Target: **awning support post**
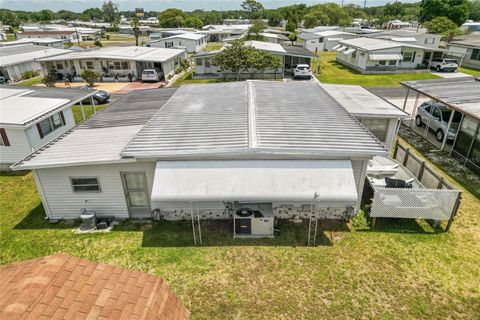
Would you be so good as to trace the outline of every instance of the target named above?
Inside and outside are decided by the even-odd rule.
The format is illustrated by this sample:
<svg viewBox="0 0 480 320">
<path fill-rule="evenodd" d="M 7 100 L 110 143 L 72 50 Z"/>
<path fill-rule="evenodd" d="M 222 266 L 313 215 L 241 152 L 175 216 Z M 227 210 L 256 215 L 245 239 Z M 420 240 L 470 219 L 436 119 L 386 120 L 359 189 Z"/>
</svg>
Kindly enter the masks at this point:
<svg viewBox="0 0 480 320">
<path fill-rule="evenodd" d="M 311 202 L 311 210 L 309 219 L 308 234 L 308 238 L 307 245 L 310 246 L 316 246 L 316 242 L 318 225 L 318 195 L 316 192 Z M 312 226 L 313 228 L 313 239 L 312 236 Z"/>
<path fill-rule="evenodd" d="M 443 151 L 447 140 L 449 131 L 451 127 L 455 113 L 455 110 L 452 110 L 446 130 L 445 135 L 443 139 L 442 144 L 440 151 Z"/>
<path fill-rule="evenodd" d="M 192 226 L 194 244 L 197 245 L 202 245 L 202 238 L 201 233 L 200 218 L 198 206 L 198 204 L 196 204 L 196 206 L 195 211 L 192 206 L 192 202 L 190 202 L 190 210 Z M 193 216 L 196 215 L 196 217 Z"/>
<path fill-rule="evenodd" d="M 81 113 L 83 121 L 87 120 L 86 119 L 84 108 L 82 101 L 79 102 L 80 105 Z"/>
<path fill-rule="evenodd" d="M 93 94 L 90 98 L 92 107 L 93 108 L 93 112 L 95 115 L 96 111 L 95 100 L 94 101 Z"/>
<path fill-rule="evenodd" d="M 405 98 L 403 106 L 403 111 L 405 111 L 407 103 L 410 90 L 410 88 L 407 88 L 407 92 Z"/>
</svg>

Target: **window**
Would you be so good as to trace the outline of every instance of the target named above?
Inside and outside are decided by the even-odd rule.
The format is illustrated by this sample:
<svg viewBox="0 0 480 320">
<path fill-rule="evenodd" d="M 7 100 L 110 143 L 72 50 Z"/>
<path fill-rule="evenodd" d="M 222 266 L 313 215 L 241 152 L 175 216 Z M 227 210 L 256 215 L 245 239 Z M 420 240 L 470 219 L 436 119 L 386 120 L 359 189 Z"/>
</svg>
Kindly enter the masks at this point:
<svg viewBox="0 0 480 320">
<path fill-rule="evenodd" d="M 319 39 L 319 43 L 323 43 L 324 42 L 324 38 L 322 37 L 320 38 Z"/>
<path fill-rule="evenodd" d="M 354 52 L 353 50 L 352 57 L 353 58 L 355 59 L 357 55 L 357 50 L 355 50 Z"/>
<path fill-rule="evenodd" d="M 207 68 L 211 66 L 210 61 L 210 59 L 206 59 L 205 62 L 205 67 L 207 67 Z"/>
<path fill-rule="evenodd" d="M 110 69 L 121 70 L 127 70 L 129 69 L 129 65 L 128 61 L 116 61 L 112 63 L 114 64 L 112 65 L 110 65 L 112 62 L 109 62 L 109 67 Z"/>
<path fill-rule="evenodd" d="M 100 192 L 101 190 L 100 185 L 98 181 L 98 178 L 94 177 L 85 177 L 73 178 L 71 177 L 70 179 L 73 191 L 76 192 Z"/>
<path fill-rule="evenodd" d="M 172 48 L 173 46 L 173 41 L 169 41 L 171 42 L 165 42 L 165 48 Z"/>
<path fill-rule="evenodd" d="M 434 44 L 435 42 L 435 38 L 425 38 L 424 40 L 424 44 Z"/>
<path fill-rule="evenodd" d="M 386 65 L 386 60 L 381 60 L 377 63 L 380 65 Z"/>
<path fill-rule="evenodd" d="M 396 60 L 390 60 L 388 64 L 391 66 L 397 65 L 396 64 Z"/>
<path fill-rule="evenodd" d="M 56 66 L 57 70 L 63 70 L 63 64 L 61 63 L 56 63 Z"/>
<path fill-rule="evenodd" d="M 8 137 L 4 128 L 0 128 L 0 146 L 4 146 L 6 147 L 10 146 L 10 144 L 8 138 Z"/>
<path fill-rule="evenodd" d="M 196 65 L 198 66 L 202 66 L 203 64 L 203 59 L 196 59 Z"/>
<path fill-rule="evenodd" d="M 41 122 L 37 123 L 37 127 L 40 137 L 42 138 L 65 124 L 64 115 L 63 117 L 63 112 L 59 112 L 48 118 L 41 121 Z"/>
<path fill-rule="evenodd" d="M 473 60 L 480 61 L 480 49 L 473 49 L 472 52 L 470 59 Z"/>
<path fill-rule="evenodd" d="M 129 69 L 129 63 L 126 61 L 122 61 L 121 63 L 121 67 L 124 71 L 125 70 Z"/>
<path fill-rule="evenodd" d="M 388 126 L 389 120 L 387 119 L 362 119 L 361 122 L 371 133 L 381 141 L 385 143 L 386 141 L 388 130 Z"/>
<path fill-rule="evenodd" d="M 94 68 L 93 61 L 86 61 L 86 68 L 91 69 L 93 70 Z"/>
<path fill-rule="evenodd" d="M 403 58 L 402 62 L 414 62 L 416 54 L 416 51 L 412 51 L 414 52 L 402 52 Z"/>
</svg>

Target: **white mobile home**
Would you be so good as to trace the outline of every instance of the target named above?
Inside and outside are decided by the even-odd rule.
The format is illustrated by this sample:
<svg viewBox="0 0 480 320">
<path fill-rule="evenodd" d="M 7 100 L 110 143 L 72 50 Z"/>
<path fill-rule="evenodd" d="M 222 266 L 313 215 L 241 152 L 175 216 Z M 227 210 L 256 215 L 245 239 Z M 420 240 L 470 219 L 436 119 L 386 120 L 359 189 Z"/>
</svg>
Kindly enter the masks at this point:
<svg viewBox="0 0 480 320">
<path fill-rule="evenodd" d="M 69 74 L 73 76 L 75 80 L 80 80 L 79 76 L 84 69 L 93 69 L 105 78 L 113 77 L 114 74 L 118 74 L 120 80 L 128 81 L 127 76 L 130 72 L 135 77 L 139 77 L 144 69 L 154 69 L 166 79 L 169 75 L 174 73 L 175 69 L 181 61 L 187 58 L 187 54 L 185 50 L 129 46 L 127 47 L 108 47 L 95 50 L 89 50 L 78 52 L 74 52 L 50 58 L 38 59 L 41 63 L 45 72 L 54 72 L 66 76 Z"/>
<path fill-rule="evenodd" d="M 450 51 L 450 55 L 457 57 L 459 62 L 463 66 L 475 69 L 480 71 L 480 33 L 474 33 L 462 36 L 454 38 L 451 42 L 447 43 L 447 47 Z"/>
<path fill-rule="evenodd" d="M 312 200 L 316 202 L 318 216 L 324 218 L 350 218 L 360 204 L 368 161 L 376 155 L 388 155 L 388 148 L 380 141 L 320 86 L 311 82 L 294 82 L 249 81 L 242 82 L 200 85 L 185 85 L 178 89 L 152 90 L 129 93 L 49 146 L 30 155 L 13 166 L 15 170 L 32 169 L 47 216 L 52 219 L 65 219 L 78 218 L 83 208 L 94 211 L 99 216 L 113 216 L 117 218 L 158 218 L 170 220 L 190 219 L 192 205 L 196 209 L 199 219 L 231 219 L 243 205 L 261 207 L 266 216 L 277 219 L 297 217 L 306 218 L 310 216 Z M 222 95 L 211 95 L 220 91 Z"/>
<path fill-rule="evenodd" d="M 34 45 L 47 47 L 58 48 L 63 49 L 64 47 L 65 40 L 52 38 L 25 38 L 13 41 L 3 42 L 0 43 L 0 47 L 12 46 L 16 45 L 25 44 L 30 44 Z"/>
<path fill-rule="evenodd" d="M 183 49 L 190 53 L 196 53 L 202 50 L 206 47 L 207 43 L 207 35 L 198 33 L 183 33 L 180 34 L 164 38 L 147 42 L 146 46 L 149 47 L 164 48 L 168 48 Z"/>
<path fill-rule="evenodd" d="M 427 70 L 431 59 L 442 56 L 446 50 L 431 47 L 419 46 L 419 45 L 381 39 L 367 38 L 363 37 L 354 39 L 340 41 L 338 45 L 333 48 L 337 53 L 336 58 L 337 62 L 347 66 L 361 73 L 367 74 L 378 73 L 394 73 L 398 71 L 413 70 Z"/>
<path fill-rule="evenodd" d="M 359 35 L 347 32 L 332 30 L 327 30 L 325 31 L 320 31 L 311 33 L 305 32 L 299 35 L 299 37 L 302 41 L 303 47 L 313 52 L 324 51 L 332 51 L 332 48 L 336 46 L 338 43 L 340 41 L 359 37 Z"/>
<path fill-rule="evenodd" d="M 0 86 L 0 93 L 0 167 L 4 169 L 47 144 L 75 126 L 75 122 L 71 106 L 93 95 L 94 90 L 43 88 L 15 86 Z"/>
<path fill-rule="evenodd" d="M 245 46 L 250 46 L 258 50 L 267 51 L 280 58 L 283 66 L 277 70 L 269 70 L 264 73 L 272 77 L 278 75 L 289 74 L 293 66 L 297 64 L 306 64 L 310 65 L 312 59 L 317 58 L 317 56 L 305 49 L 299 46 L 282 45 L 275 43 L 251 40 L 245 42 Z M 218 77 L 222 75 L 219 68 L 212 63 L 212 58 L 218 54 L 224 47 L 222 49 L 214 51 L 203 51 L 194 55 L 196 65 L 195 76 L 209 76 Z M 251 71 L 242 73 L 242 77 L 250 77 Z"/>
<path fill-rule="evenodd" d="M 21 45 L 17 45 L 5 47 L 0 47 L 0 75 L 11 82 L 16 82 L 23 79 L 23 74 L 28 71 L 32 71 L 40 75 L 42 74 L 42 69 L 40 64 L 36 59 L 52 57 L 70 52 L 67 50 L 55 48 L 47 48 L 44 46 L 40 46 L 28 44 Z"/>
</svg>

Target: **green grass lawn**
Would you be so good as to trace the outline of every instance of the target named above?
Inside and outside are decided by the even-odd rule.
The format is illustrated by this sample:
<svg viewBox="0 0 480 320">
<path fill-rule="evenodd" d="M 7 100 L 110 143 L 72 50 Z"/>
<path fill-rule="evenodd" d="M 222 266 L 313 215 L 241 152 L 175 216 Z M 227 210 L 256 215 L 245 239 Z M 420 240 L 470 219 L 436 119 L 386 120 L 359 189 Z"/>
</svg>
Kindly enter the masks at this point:
<svg viewBox="0 0 480 320">
<path fill-rule="evenodd" d="M 38 84 L 42 82 L 43 77 L 42 76 L 38 76 L 29 79 L 17 82 L 16 85 L 31 86 L 37 85 Z"/>
<path fill-rule="evenodd" d="M 76 124 L 82 123 L 83 119 L 80 105 L 76 105 L 72 107 L 72 110 Z M 93 114 L 93 109 L 91 104 L 83 104 L 86 119 L 90 118 Z M 99 111 L 103 109 L 106 105 L 97 105 L 95 110 Z"/>
<path fill-rule="evenodd" d="M 213 51 L 221 49 L 223 47 L 224 43 L 220 42 L 208 42 L 206 47 L 205 50 L 208 51 Z"/>
<path fill-rule="evenodd" d="M 196 84 L 211 83 L 215 83 L 224 82 L 223 79 L 219 78 L 211 78 L 193 79 L 193 72 L 195 71 L 189 71 L 177 79 L 172 85 L 172 87 L 178 87 L 184 84 Z"/>
<path fill-rule="evenodd" d="M 465 190 L 457 219 L 449 233 L 438 232 L 422 221 L 392 220 L 378 220 L 376 230 L 371 232 L 366 221 L 357 218 L 353 226 L 323 222 L 319 247 L 305 247 L 306 227 L 285 222 L 279 224 L 280 234 L 272 240 L 232 240 L 231 225 L 204 223 L 203 236 L 205 246 L 193 247 L 189 222 L 169 223 L 165 222 L 142 225 L 128 223 L 118 226 L 110 233 L 77 235 L 73 233 L 77 225 L 61 223 L 51 224 L 44 219 L 44 213 L 31 173 L 22 175 L 0 175 L 0 263 L 4 264 L 62 252 L 74 256 L 155 274 L 164 278 L 192 312 L 192 319 L 446 319 L 477 319 L 480 312 L 480 201 Z"/>
<path fill-rule="evenodd" d="M 423 80 L 440 78 L 430 73 L 407 73 L 395 74 L 363 75 L 351 69 L 340 64 L 335 61 L 335 52 L 321 52 L 320 54 L 321 72 L 316 76 L 320 81 L 326 83 L 346 84 L 367 86 L 399 86 L 401 81 Z M 311 69 L 315 70 L 314 65 Z"/>
<path fill-rule="evenodd" d="M 460 67 L 459 70 L 461 72 L 472 75 L 473 76 L 480 76 L 480 70 L 477 70 L 469 68 L 464 67 Z"/>
</svg>

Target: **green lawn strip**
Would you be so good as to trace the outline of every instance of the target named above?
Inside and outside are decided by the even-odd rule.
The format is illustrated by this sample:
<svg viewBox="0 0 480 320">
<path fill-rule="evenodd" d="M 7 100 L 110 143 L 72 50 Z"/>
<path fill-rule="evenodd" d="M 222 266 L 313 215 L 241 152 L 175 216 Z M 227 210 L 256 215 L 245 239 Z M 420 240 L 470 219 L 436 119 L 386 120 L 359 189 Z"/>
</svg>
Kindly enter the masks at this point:
<svg viewBox="0 0 480 320">
<path fill-rule="evenodd" d="M 177 79 L 172 85 L 172 87 L 178 87 L 184 84 L 192 84 L 211 83 L 215 83 L 224 82 L 223 79 L 219 78 L 203 78 L 193 79 L 193 70 L 186 73 Z"/>
<path fill-rule="evenodd" d="M 317 77 L 321 82 L 328 83 L 346 84 L 368 86 L 399 86 L 401 81 L 424 80 L 441 78 L 428 72 L 426 73 L 408 73 L 386 74 L 364 75 L 357 72 L 335 61 L 335 53 L 327 52 L 322 52 L 319 54 L 320 58 L 321 70 Z"/>
<path fill-rule="evenodd" d="M 480 70 L 477 70 L 465 67 L 461 67 L 460 66 L 459 71 L 473 76 L 480 76 Z"/>
<path fill-rule="evenodd" d="M 74 105 L 72 108 L 73 116 L 74 114 L 75 123 L 78 124 L 82 122 L 83 120 L 81 109 L 80 105 Z M 86 119 L 90 118 L 93 114 L 93 109 L 91 104 L 83 104 Z M 99 111 L 103 109 L 106 105 L 97 105 L 95 110 Z"/>
<path fill-rule="evenodd" d="M 16 85 L 31 86 L 37 85 L 38 84 L 42 82 L 43 77 L 42 76 L 38 76 L 29 79 L 20 81 L 16 83 Z"/>
<path fill-rule="evenodd" d="M 222 48 L 224 44 L 220 42 L 210 42 L 206 44 L 205 51 L 213 51 L 218 50 Z"/>
</svg>

